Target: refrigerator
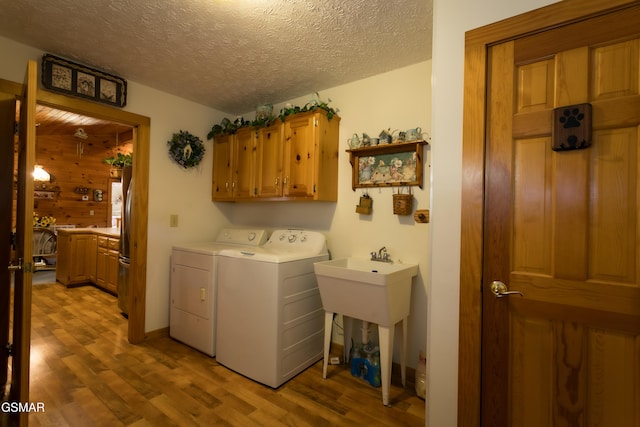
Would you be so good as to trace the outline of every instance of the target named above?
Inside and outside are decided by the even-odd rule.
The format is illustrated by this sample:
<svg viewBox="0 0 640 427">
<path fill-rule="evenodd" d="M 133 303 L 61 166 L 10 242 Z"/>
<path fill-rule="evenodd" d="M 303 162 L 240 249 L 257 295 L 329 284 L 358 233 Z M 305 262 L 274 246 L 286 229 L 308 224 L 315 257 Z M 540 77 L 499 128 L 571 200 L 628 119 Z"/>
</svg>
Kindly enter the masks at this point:
<svg viewBox="0 0 640 427">
<path fill-rule="evenodd" d="M 130 234 L 131 210 L 133 194 L 132 175 L 132 166 L 126 166 L 123 168 L 122 179 L 123 209 L 122 213 L 120 239 L 118 287 L 117 291 L 118 297 L 118 307 L 124 316 L 128 318 L 129 308 L 130 268 Z"/>
</svg>

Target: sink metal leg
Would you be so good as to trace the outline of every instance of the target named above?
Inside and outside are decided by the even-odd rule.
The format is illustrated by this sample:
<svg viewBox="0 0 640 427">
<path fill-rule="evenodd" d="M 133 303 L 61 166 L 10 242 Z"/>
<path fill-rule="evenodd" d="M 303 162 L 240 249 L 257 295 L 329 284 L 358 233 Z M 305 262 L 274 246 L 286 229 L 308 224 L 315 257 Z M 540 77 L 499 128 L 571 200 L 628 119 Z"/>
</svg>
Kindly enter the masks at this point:
<svg viewBox="0 0 640 427">
<path fill-rule="evenodd" d="M 395 326 L 388 327 L 380 326 L 379 324 L 378 329 L 380 348 L 380 359 L 382 394 L 382 399 L 385 406 L 389 406 L 389 395 L 391 379 L 392 357 L 393 352 L 394 332 Z"/>
<path fill-rule="evenodd" d="M 323 372 L 323 378 L 326 379 L 327 374 L 327 370 L 329 358 L 330 348 L 332 333 L 333 320 L 334 312 L 325 312 L 324 338 L 324 349 Z"/>
<path fill-rule="evenodd" d="M 343 359 L 345 364 L 349 363 L 349 359 L 350 355 L 354 319 L 343 315 L 343 342 L 344 348 Z"/>
<path fill-rule="evenodd" d="M 406 369 L 407 347 L 407 335 L 408 325 L 407 318 L 402 319 L 402 333 L 401 356 L 401 373 L 402 383 L 403 387 L 406 387 Z"/>
</svg>

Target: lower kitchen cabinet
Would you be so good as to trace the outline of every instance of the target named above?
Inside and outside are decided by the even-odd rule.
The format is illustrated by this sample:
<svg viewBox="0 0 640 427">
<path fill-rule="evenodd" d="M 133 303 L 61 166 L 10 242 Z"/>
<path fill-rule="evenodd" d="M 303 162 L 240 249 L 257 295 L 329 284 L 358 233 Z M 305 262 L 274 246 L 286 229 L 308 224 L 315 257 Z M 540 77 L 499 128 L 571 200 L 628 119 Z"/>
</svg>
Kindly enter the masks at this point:
<svg viewBox="0 0 640 427">
<path fill-rule="evenodd" d="M 68 233 L 58 230 L 57 249 L 56 280 L 64 285 L 71 285 L 89 282 L 95 281 L 96 269 L 97 237 L 94 233 Z"/>
<path fill-rule="evenodd" d="M 95 284 L 114 294 L 117 293 L 118 275 L 119 263 L 118 265 L 119 249 L 119 239 L 115 238 L 109 238 L 102 236 L 98 236 L 96 266 L 96 273 Z"/>
<path fill-rule="evenodd" d="M 119 237 L 109 237 L 91 232 L 64 231 L 60 229 L 58 233 L 56 280 L 66 286 L 91 283 L 113 294 L 117 294 L 119 267 Z"/>
</svg>

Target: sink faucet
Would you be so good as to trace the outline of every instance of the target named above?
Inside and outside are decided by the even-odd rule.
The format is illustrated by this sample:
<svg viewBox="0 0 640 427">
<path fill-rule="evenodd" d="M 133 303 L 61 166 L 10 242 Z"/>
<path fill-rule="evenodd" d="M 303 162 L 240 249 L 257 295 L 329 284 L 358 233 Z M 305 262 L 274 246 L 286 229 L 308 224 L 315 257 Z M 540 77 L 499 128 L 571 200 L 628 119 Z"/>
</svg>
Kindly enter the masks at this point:
<svg viewBox="0 0 640 427">
<path fill-rule="evenodd" d="M 386 247 L 383 246 L 383 247 L 379 249 L 377 253 L 375 251 L 371 253 L 371 260 L 374 261 L 387 262 L 391 263 L 392 261 L 389 257 Z"/>
</svg>

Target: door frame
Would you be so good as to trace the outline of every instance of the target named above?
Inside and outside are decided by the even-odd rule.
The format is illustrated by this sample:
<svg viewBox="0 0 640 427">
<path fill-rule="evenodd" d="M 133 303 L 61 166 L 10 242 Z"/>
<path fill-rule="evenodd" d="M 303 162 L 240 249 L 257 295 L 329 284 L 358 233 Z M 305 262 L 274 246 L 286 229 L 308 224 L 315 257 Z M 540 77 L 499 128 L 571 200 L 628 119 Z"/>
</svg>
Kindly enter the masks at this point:
<svg viewBox="0 0 640 427">
<path fill-rule="evenodd" d="M 485 154 L 487 87 L 487 51 L 491 45 L 512 40 L 638 4 L 638 0 L 566 0 L 545 7 L 467 32 L 465 36 L 463 131 L 463 162 L 461 220 L 461 251 L 460 274 L 458 394 L 458 425 L 479 426 L 481 422 L 481 370 L 482 320 L 483 240 L 485 215 Z"/>
<path fill-rule="evenodd" d="M 135 162 L 133 173 L 136 197 L 133 202 L 132 209 L 131 234 L 131 261 L 130 274 L 131 280 L 129 294 L 128 341 L 133 344 L 144 342 L 145 334 L 146 289 L 148 199 L 149 179 L 150 127 L 150 118 L 104 105 L 43 90 L 38 88 L 36 96 L 36 103 L 54 108 L 88 116 L 132 126 L 134 128 L 133 147 L 135 154 Z M 0 91 L 19 97 L 22 92 L 22 84 L 0 79 Z"/>
</svg>

